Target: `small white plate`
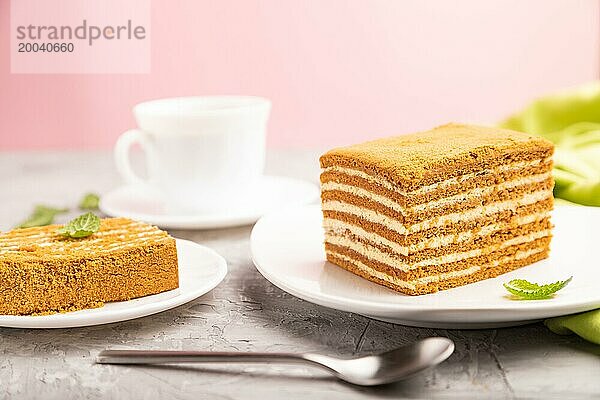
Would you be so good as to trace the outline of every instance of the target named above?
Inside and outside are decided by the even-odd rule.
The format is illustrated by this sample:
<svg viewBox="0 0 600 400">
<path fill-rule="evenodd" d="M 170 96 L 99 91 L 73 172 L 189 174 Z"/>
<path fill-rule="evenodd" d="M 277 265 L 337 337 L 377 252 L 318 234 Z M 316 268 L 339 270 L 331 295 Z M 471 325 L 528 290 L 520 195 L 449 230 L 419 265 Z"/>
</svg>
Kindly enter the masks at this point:
<svg viewBox="0 0 600 400">
<path fill-rule="evenodd" d="M 315 201 L 319 196 L 319 190 L 317 186 L 308 182 L 292 178 L 276 176 L 265 176 L 256 184 L 255 191 L 240 193 L 238 206 L 229 210 L 217 213 L 213 212 L 175 215 L 168 212 L 164 203 L 157 194 L 143 186 L 130 185 L 119 188 L 102 196 L 99 207 L 102 212 L 110 216 L 126 217 L 150 223 L 164 228 L 183 229 L 204 229 L 219 228 L 252 224 L 265 214 L 274 210 L 293 205 L 304 205 Z"/>
<path fill-rule="evenodd" d="M 190 241 L 177 239 L 177 247 L 179 278 L 179 288 L 167 292 L 143 297 L 127 301 L 106 303 L 103 307 L 65 313 L 37 316 L 24 316 L 0 315 L 0 326 L 16 328 L 65 328 L 89 326 L 123 321 L 150 315 L 170 309 L 186 303 L 199 297 L 215 288 L 224 278 L 227 272 L 226 260 L 213 250 Z"/>
<path fill-rule="evenodd" d="M 254 263 L 263 276 L 283 290 L 302 299 L 327 307 L 360 314 L 376 319 L 411 326 L 459 329 L 473 329 L 519 325 L 546 318 L 585 311 L 600 307 L 600 291 L 597 283 L 600 279 L 598 236 L 600 232 L 600 208 L 560 206 L 553 212 L 554 233 L 550 258 L 495 278 L 432 294 L 419 296 L 404 295 L 363 279 L 326 261 L 323 246 L 322 217 L 319 206 L 303 206 L 289 209 L 265 216 L 256 223 L 251 235 L 251 249 Z M 522 278 L 539 283 L 547 283 L 568 278 L 573 275 L 573 281 L 552 299 L 524 301 L 510 299 L 502 284 L 512 279 Z"/>
</svg>

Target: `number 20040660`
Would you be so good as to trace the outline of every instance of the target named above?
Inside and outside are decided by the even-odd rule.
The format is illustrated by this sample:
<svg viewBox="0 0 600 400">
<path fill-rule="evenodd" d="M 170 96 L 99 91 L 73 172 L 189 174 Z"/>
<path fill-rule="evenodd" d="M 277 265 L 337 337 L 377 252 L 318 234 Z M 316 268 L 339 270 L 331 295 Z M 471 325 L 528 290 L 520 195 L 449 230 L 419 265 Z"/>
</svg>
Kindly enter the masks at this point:
<svg viewBox="0 0 600 400">
<path fill-rule="evenodd" d="M 54 53 L 63 52 L 73 52 L 74 48 L 74 43 L 28 43 L 22 42 L 18 44 L 18 52 L 56 52 Z"/>
</svg>

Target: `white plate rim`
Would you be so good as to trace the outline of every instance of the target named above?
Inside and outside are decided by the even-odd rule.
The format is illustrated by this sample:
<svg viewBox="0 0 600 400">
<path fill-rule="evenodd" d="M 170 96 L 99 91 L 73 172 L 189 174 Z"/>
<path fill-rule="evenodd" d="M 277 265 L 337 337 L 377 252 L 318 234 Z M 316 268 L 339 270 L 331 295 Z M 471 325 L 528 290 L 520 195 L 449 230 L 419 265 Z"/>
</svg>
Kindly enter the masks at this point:
<svg viewBox="0 0 600 400">
<path fill-rule="evenodd" d="M 255 211 L 247 213 L 235 210 L 231 213 L 215 214 L 217 213 L 181 215 L 157 215 L 127 211 L 123 211 L 119 208 L 111 206 L 112 199 L 117 196 L 123 191 L 128 189 L 136 185 L 123 185 L 102 195 L 100 199 L 99 206 L 100 211 L 109 216 L 116 217 L 124 217 L 145 222 L 165 228 L 174 229 L 212 229 L 241 226 L 248 225 L 254 223 L 266 213 L 265 211 Z M 299 199 L 298 203 L 308 204 L 313 202 L 318 199 L 320 191 L 317 185 L 309 181 L 285 176 L 271 175 L 265 175 L 260 179 L 273 180 L 277 180 L 287 185 L 294 185 L 300 188 L 306 192 L 305 196 Z M 281 205 L 286 207 L 289 205 Z"/>
<path fill-rule="evenodd" d="M 319 205 L 305 205 L 275 212 L 264 216 L 255 225 L 251 233 L 250 245 L 252 261 L 259 272 L 268 280 L 282 290 L 304 300 L 323 306 L 346 312 L 353 312 L 375 318 L 395 317 L 394 318 L 410 320 L 404 315 L 398 315 L 401 311 L 413 312 L 417 311 L 421 312 L 450 313 L 470 311 L 475 312 L 492 312 L 505 314 L 516 311 L 532 313 L 525 319 L 494 317 L 484 322 L 490 322 L 523 321 L 536 320 L 597 309 L 600 305 L 600 298 L 573 302 L 566 304 L 556 304 L 547 300 L 512 301 L 505 307 L 499 307 L 494 305 L 475 308 L 469 305 L 448 307 L 417 304 L 405 304 L 399 303 L 387 304 L 363 299 L 359 300 L 342 296 L 324 293 L 310 293 L 297 288 L 261 266 L 261 260 L 257 260 L 256 237 L 272 217 L 276 219 L 279 215 L 298 210 L 304 210 L 311 209 L 315 212 L 321 212 Z M 562 207 L 580 207 L 578 206 L 557 206 Z M 424 319 L 414 321 L 428 321 Z"/>
<path fill-rule="evenodd" d="M 226 260 L 214 250 L 189 240 L 181 239 L 176 239 L 177 245 L 189 246 L 193 248 L 200 249 L 214 258 L 217 270 L 214 276 L 200 288 L 181 294 L 150 304 L 141 304 L 127 308 L 102 313 L 101 308 L 95 309 L 99 312 L 83 316 L 70 312 L 36 316 L 0 315 L 0 328 L 51 329 L 71 328 L 93 326 L 130 320 L 152 315 L 183 305 L 211 291 L 223 281 L 228 271 Z"/>
</svg>

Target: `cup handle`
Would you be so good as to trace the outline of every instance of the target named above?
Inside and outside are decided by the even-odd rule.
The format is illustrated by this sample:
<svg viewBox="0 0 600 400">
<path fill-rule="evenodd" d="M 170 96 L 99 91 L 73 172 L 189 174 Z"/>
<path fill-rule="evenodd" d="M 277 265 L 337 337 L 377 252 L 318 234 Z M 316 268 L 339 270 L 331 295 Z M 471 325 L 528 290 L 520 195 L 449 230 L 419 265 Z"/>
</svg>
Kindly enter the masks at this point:
<svg viewBox="0 0 600 400">
<path fill-rule="evenodd" d="M 135 129 L 131 129 L 122 134 L 117 140 L 114 150 L 114 156 L 117 169 L 122 178 L 129 184 L 146 184 L 147 180 L 139 176 L 133 169 L 131 165 L 130 154 L 130 148 L 136 143 L 140 145 L 144 153 L 148 154 L 151 148 L 151 143 L 147 134 L 141 130 Z"/>
</svg>

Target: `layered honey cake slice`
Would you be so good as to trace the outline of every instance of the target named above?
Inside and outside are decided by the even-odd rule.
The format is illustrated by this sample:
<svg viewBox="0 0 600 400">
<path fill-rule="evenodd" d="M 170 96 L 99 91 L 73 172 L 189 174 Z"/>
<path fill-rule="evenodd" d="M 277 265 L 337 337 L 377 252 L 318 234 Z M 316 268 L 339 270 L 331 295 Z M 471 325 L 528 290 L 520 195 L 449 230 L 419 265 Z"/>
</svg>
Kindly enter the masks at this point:
<svg viewBox="0 0 600 400">
<path fill-rule="evenodd" d="M 44 314 L 100 307 L 106 302 L 127 300 L 178 288 L 178 265 L 175 239 L 154 226 L 124 218 L 101 219 L 99 230 L 90 236 L 79 239 L 66 238 L 57 233 L 58 225 L 13 230 L 0 234 L 0 314 L 22 315 L 31 314 Z"/>
<path fill-rule="evenodd" d="M 552 143 L 542 138 L 508 130 L 457 124 L 449 124 L 425 132 L 382 139 L 329 151 L 320 158 L 322 170 L 321 179 L 326 253 L 328 261 L 367 279 L 411 295 L 430 293 L 493 277 L 548 257 L 552 226 L 549 213 L 553 206 Z"/>
</svg>

